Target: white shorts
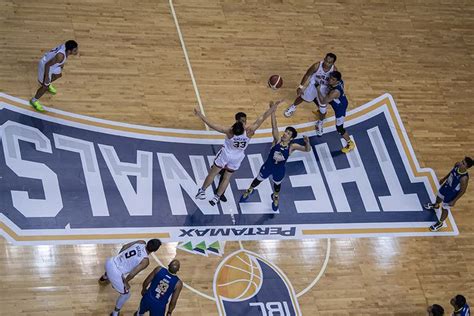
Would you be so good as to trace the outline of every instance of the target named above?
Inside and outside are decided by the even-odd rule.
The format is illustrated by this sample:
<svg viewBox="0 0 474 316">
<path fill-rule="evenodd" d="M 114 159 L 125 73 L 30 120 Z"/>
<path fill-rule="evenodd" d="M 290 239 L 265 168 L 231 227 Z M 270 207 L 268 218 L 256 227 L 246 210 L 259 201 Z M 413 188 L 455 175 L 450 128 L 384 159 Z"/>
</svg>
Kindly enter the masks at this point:
<svg viewBox="0 0 474 316">
<path fill-rule="evenodd" d="M 231 171 L 235 171 L 238 170 L 245 156 L 244 152 L 240 153 L 230 153 L 225 150 L 222 147 L 217 154 L 214 161 L 214 164 L 221 168 L 223 168 L 227 169 Z"/>
<path fill-rule="evenodd" d="M 42 58 L 39 62 L 38 65 L 38 80 L 40 84 L 45 84 L 43 83 L 44 79 L 45 65 L 47 61 Z M 49 76 L 49 83 L 51 83 L 52 75 L 54 74 L 58 75 L 61 74 L 62 68 L 60 67 L 54 67 L 56 68 L 50 67 Z"/>
<path fill-rule="evenodd" d="M 105 270 L 108 278 L 113 288 L 117 291 L 122 294 L 125 294 L 126 292 L 122 274 L 121 272 L 117 267 L 112 257 L 108 258 L 107 259 L 105 265 Z"/>
<path fill-rule="evenodd" d="M 308 102 L 312 102 L 316 99 L 319 106 L 325 106 L 327 105 L 322 105 L 319 99 L 316 86 L 314 84 L 310 83 L 306 88 L 301 96 L 304 101 Z M 320 84 L 320 89 L 323 96 L 326 96 L 329 91 L 329 89 L 327 85 L 322 84 L 321 86 Z"/>
</svg>

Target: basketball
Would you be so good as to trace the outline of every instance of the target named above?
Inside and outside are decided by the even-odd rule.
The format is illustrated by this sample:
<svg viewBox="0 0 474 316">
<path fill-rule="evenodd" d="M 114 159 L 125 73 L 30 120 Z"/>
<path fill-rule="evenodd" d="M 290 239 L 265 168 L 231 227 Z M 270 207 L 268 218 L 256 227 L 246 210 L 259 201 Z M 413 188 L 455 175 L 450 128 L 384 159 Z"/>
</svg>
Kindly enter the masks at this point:
<svg viewBox="0 0 474 316">
<path fill-rule="evenodd" d="M 283 80 L 281 76 L 279 75 L 273 75 L 269 78 L 268 82 L 268 86 L 272 89 L 275 90 L 280 88 L 283 84 Z"/>
<path fill-rule="evenodd" d="M 217 294 L 225 299 L 232 300 L 240 299 L 241 300 L 245 300 L 250 298 L 256 294 L 262 283 L 262 272 L 258 263 L 254 257 L 242 251 L 241 251 L 225 259 L 217 274 L 215 290 Z"/>
</svg>

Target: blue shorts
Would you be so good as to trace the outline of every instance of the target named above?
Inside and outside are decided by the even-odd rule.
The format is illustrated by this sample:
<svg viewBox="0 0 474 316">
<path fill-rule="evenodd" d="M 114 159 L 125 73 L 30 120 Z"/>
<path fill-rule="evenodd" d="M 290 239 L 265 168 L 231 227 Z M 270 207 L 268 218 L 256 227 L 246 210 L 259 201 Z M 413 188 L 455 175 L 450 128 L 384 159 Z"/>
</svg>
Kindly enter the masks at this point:
<svg viewBox="0 0 474 316">
<path fill-rule="evenodd" d="M 263 179 L 265 179 L 271 176 L 274 183 L 279 184 L 281 183 L 285 175 L 285 166 L 277 167 L 271 166 L 273 165 L 268 165 L 264 164 L 261 168 L 259 173 L 259 177 Z"/>
<path fill-rule="evenodd" d="M 156 300 L 149 297 L 147 293 L 141 298 L 138 314 L 143 314 L 147 312 L 150 312 L 150 316 L 165 316 L 166 309 L 166 305 L 161 304 L 156 301 Z"/>
<path fill-rule="evenodd" d="M 338 118 L 347 116 L 346 115 L 346 111 L 348 106 L 347 104 L 345 105 L 340 104 L 334 105 L 331 104 L 332 107 L 335 113 L 335 117 Z"/>
<path fill-rule="evenodd" d="M 459 193 L 459 191 L 456 191 L 446 185 L 444 185 L 439 189 L 438 194 L 438 196 L 442 199 L 443 203 L 449 203 L 455 199 Z"/>
</svg>

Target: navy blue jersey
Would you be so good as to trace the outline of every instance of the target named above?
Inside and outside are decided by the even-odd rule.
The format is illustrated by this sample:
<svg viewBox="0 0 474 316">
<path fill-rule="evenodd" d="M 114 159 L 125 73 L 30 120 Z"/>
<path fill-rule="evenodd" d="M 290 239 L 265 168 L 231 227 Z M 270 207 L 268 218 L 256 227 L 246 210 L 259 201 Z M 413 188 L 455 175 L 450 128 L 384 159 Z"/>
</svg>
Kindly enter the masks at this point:
<svg viewBox="0 0 474 316">
<path fill-rule="evenodd" d="M 459 310 L 454 312 L 453 315 L 454 316 L 470 316 L 470 308 L 468 304 L 467 303 Z"/>
<path fill-rule="evenodd" d="M 461 180 L 464 176 L 469 178 L 469 176 L 467 172 L 463 173 L 460 173 L 457 166 L 455 166 L 450 172 L 448 177 L 443 186 L 444 187 L 448 189 L 452 192 L 458 193 L 460 191 L 461 187 Z"/>
<path fill-rule="evenodd" d="M 267 159 L 260 169 L 259 176 L 264 179 L 269 178 L 267 177 L 272 176 L 274 182 L 278 184 L 282 181 L 285 175 L 285 165 L 290 154 L 290 143 L 286 146 L 282 146 L 281 143 L 277 143 L 272 147 Z"/>
<path fill-rule="evenodd" d="M 177 283 L 180 279 L 175 275 L 171 273 L 165 268 L 161 268 L 158 273 L 154 277 L 150 286 L 144 296 L 147 296 L 153 304 L 161 305 L 162 308 L 166 308 L 166 306 L 170 298 L 173 293 Z"/>
<path fill-rule="evenodd" d="M 348 101 L 346 96 L 344 92 L 344 83 L 342 80 L 334 87 L 330 87 L 331 91 L 335 89 L 339 91 L 340 94 L 339 97 L 329 102 L 334 109 L 339 108 L 347 108 L 348 104 Z"/>
<path fill-rule="evenodd" d="M 287 146 L 282 146 L 280 142 L 276 144 L 275 144 L 271 149 L 267 159 L 264 164 L 268 167 L 272 167 L 275 168 L 282 167 L 284 166 L 290 154 L 290 147 L 289 143 Z"/>
</svg>

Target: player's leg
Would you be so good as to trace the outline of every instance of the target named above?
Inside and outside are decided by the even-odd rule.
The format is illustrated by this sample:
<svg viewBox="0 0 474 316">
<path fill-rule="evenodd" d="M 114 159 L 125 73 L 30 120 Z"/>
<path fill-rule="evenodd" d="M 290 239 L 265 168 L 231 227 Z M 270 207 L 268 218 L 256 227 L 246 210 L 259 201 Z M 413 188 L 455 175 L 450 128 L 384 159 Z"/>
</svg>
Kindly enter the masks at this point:
<svg viewBox="0 0 474 316">
<path fill-rule="evenodd" d="M 147 297 L 148 296 L 143 296 L 140 302 L 139 309 L 134 314 L 134 316 L 142 316 L 146 313 L 150 311 L 150 303 Z"/>
<path fill-rule="evenodd" d="M 428 210 L 434 210 L 439 208 L 440 204 L 442 201 L 442 197 L 439 196 L 439 194 L 436 198 L 435 203 L 433 203 L 429 202 L 423 205 L 424 208 Z"/>
<path fill-rule="evenodd" d="M 242 196 L 241 201 L 243 201 L 247 200 L 249 196 L 253 194 L 254 190 L 265 178 L 263 177 L 259 174 L 256 178 L 254 178 L 251 184 L 247 190 L 246 190 Z"/>
<path fill-rule="evenodd" d="M 250 186 L 244 193 L 241 197 L 240 202 L 244 202 L 253 194 L 254 190 L 262 181 L 266 179 L 271 175 L 272 170 L 273 169 L 265 164 L 261 167 L 261 168 L 258 175 L 252 182 Z"/>
<path fill-rule="evenodd" d="M 58 79 L 62 77 L 61 69 L 59 66 L 58 69 L 54 70 L 53 70 L 51 78 L 51 82 L 48 87 L 48 92 L 49 92 L 54 95 L 57 93 L 57 90 L 51 83 Z"/>
<path fill-rule="evenodd" d="M 294 103 L 292 104 L 285 110 L 284 115 L 285 117 L 289 117 L 293 115 L 296 110 L 297 106 L 303 102 L 304 101 L 308 102 L 312 102 L 317 96 L 317 92 L 316 88 L 314 84 L 309 84 L 305 89 L 301 95 L 296 98 Z"/>
<path fill-rule="evenodd" d="M 314 101 L 318 107 L 319 111 L 319 119 L 316 123 L 315 125 L 316 133 L 317 136 L 322 136 L 323 134 L 323 126 L 327 111 L 327 104 L 322 104 L 317 93 L 315 98 Z M 326 96 L 329 91 L 329 87 L 323 84 L 319 86 L 320 88 L 321 93 L 323 97 Z"/>
<path fill-rule="evenodd" d="M 315 125 L 316 135 L 318 136 L 322 136 L 323 134 L 323 128 L 324 122 L 327 112 L 327 105 L 319 105 L 318 114 L 318 121 L 316 121 Z M 316 103 L 319 101 L 315 100 L 315 104 Z"/>
<path fill-rule="evenodd" d="M 221 183 L 217 189 L 217 192 L 211 201 L 210 199 L 209 203 L 213 206 L 214 206 L 220 201 L 220 197 L 225 191 L 230 182 L 230 179 L 232 175 L 234 172 L 234 170 L 230 170 L 226 169 L 222 178 L 223 179 Z"/>
<path fill-rule="evenodd" d="M 221 171 L 222 167 L 221 167 L 217 165 L 215 161 L 205 180 L 201 188 L 199 188 L 197 193 L 195 197 L 196 199 L 200 199 L 202 200 L 206 198 L 205 192 L 206 190 L 212 183 L 217 174 Z"/>
<path fill-rule="evenodd" d="M 37 93 L 36 91 L 34 98 L 33 96 L 32 100 L 37 100 L 43 96 L 46 91 L 48 91 L 48 86 L 43 84 L 41 84 L 41 86 L 37 89 Z"/>
<path fill-rule="evenodd" d="M 218 187 L 220 186 L 223 180 L 223 177 L 225 170 L 222 169 L 219 173 L 220 177 L 219 178 Z M 225 195 L 223 194 L 220 196 L 220 200 L 224 202 L 227 202 L 227 199 Z M 214 194 L 217 194 L 217 190 L 216 191 L 215 189 Z"/>
<path fill-rule="evenodd" d="M 213 199 L 208 202 L 213 206 L 219 202 L 221 197 L 224 193 L 229 185 L 230 179 L 233 173 L 240 168 L 241 163 L 245 157 L 245 154 L 243 153 L 237 155 L 229 156 L 222 150 L 223 154 L 215 160 L 215 164 L 225 167 L 225 171 L 222 177 L 222 181 L 219 185 L 216 193 Z"/>
<path fill-rule="evenodd" d="M 279 195 L 281 188 L 281 182 L 274 182 L 274 191 L 272 195 L 271 194 L 272 202 L 272 208 L 274 212 L 278 211 L 279 207 Z"/>
<path fill-rule="evenodd" d="M 33 98 L 30 99 L 30 105 L 34 107 L 37 111 L 43 112 L 44 110 L 42 105 L 39 101 L 39 99 L 43 96 L 46 91 L 48 91 L 48 87 L 45 83 L 44 85 L 45 77 L 44 79 L 45 67 L 45 61 L 44 63 L 42 59 L 38 64 L 38 75 L 37 79 L 41 86 L 38 89 L 35 94 Z M 51 75 L 50 73 L 48 79 L 51 80 Z"/>
<path fill-rule="evenodd" d="M 131 294 L 130 292 L 125 292 L 127 293 L 120 293 L 119 297 L 117 298 L 114 310 L 110 315 L 111 316 L 118 316 L 120 312 L 121 309 L 126 302 L 130 298 Z"/>
<path fill-rule="evenodd" d="M 345 110 L 343 111 L 343 115 L 341 115 L 342 112 L 335 109 L 336 115 L 336 129 L 337 131 L 343 138 L 346 142 L 346 146 L 342 148 L 342 153 L 347 153 L 351 151 L 355 148 L 356 145 L 355 145 L 354 141 L 352 141 L 348 133 L 345 129 L 344 126 Z"/>
<path fill-rule="evenodd" d="M 444 222 L 446 219 L 449 213 L 450 208 L 448 203 L 442 203 L 441 208 L 441 215 L 438 221 L 434 224 L 429 227 L 430 231 L 435 232 L 439 230 L 443 227 Z"/>
<path fill-rule="evenodd" d="M 443 202 L 450 201 L 455 198 L 455 197 L 457 193 L 452 191 L 452 189 L 446 185 L 442 185 L 439 189 L 436 198 L 436 200 L 433 206 L 433 209 L 437 209 L 439 208 L 441 203 Z"/>
<path fill-rule="evenodd" d="M 118 270 L 114 262 L 113 263 L 113 258 L 108 258 L 105 265 L 106 275 L 112 286 L 119 294 L 119 297 L 117 298 L 114 310 L 110 315 L 114 316 L 118 316 L 120 310 L 128 299 L 130 298 L 130 292 L 125 290 L 125 285 L 123 281 L 122 273 Z"/>
<path fill-rule="evenodd" d="M 435 204 L 433 207 L 437 206 L 437 209 L 441 204 L 441 215 L 438 221 L 430 227 L 430 231 L 437 231 L 441 229 L 449 213 L 450 209 L 450 204 L 457 196 L 458 192 L 454 191 L 448 187 L 443 185 L 439 190 L 437 196 Z"/>
<path fill-rule="evenodd" d="M 262 174 L 260 174 L 255 178 L 254 178 L 249 188 L 245 191 L 241 197 L 240 202 L 244 202 L 253 194 L 254 190 L 265 178 L 260 175 Z"/>
<path fill-rule="evenodd" d="M 279 195 L 281 188 L 281 184 L 284 178 L 285 174 L 285 167 L 284 167 L 276 169 L 273 173 L 272 177 L 273 185 L 273 189 L 274 191 L 271 197 L 272 199 L 272 208 L 274 212 L 278 211 L 279 207 Z"/>
</svg>

